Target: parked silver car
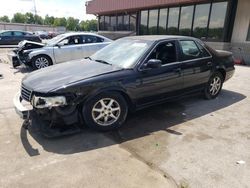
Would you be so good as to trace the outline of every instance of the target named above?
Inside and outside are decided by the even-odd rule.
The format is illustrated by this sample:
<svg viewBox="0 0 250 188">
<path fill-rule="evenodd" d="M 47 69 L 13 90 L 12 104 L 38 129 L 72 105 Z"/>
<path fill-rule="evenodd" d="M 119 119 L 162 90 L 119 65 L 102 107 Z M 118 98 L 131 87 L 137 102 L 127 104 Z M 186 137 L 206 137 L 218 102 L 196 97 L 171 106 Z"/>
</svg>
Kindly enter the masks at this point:
<svg viewBox="0 0 250 188">
<path fill-rule="evenodd" d="M 47 67 L 51 65 L 68 61 L 85 58 L 91 55 L 102 48 L 106 46 L 112 42 L 112 40 L 96 34 L 92 33 L 78 32 L 72 33 L 67 33 L 59 35 L 56 37 L 43 43 L 39 43 L 28 41 L 23 41 L 18 44 L 18 49 L 14 50 L 15 54 L 10 57 L 13 63 L 13 66 L 16 67 L 23 63 L 24 64 L 31 66 L 35 69 L 39 69 Z"/>
</svg>

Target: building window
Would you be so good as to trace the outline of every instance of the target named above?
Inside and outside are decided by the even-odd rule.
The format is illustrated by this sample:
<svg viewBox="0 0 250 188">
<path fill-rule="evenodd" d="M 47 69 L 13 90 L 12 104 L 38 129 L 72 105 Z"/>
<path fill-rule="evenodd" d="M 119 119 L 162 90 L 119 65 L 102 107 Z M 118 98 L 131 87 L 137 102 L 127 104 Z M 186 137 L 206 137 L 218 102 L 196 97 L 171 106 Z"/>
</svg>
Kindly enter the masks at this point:
<svg viewBox="0 0 250 188">
<path fill-rule="evenodd" d="M 223 40 L 224 26 L 227 9 L 228 2 L 220 2 L 218 3 L 214 3 L 212 4 L 212 8 L 210 20 L 208 34 L 208 38 L 217 41 L 221 41 Z"/>
<path fill-rule="evenodd" d="M 109 31 L 116 31 L 117 27 L 117 19 L 116 18 L 118 17 L 114 16 L 111 16 L 110 19 L 110 26 Z"/>
<path fill-rule="evenodd" d="M 191 29 L 192 25 L 193 17 L 194 6 L 185 6 L 187 7 L 182 7 L 181 10 L 180 24 L 179 29 L 179 33 L 180 35 L 189 36 L 191 35 Z"/>
<path fill-rule="evenodd" d="M 193 27 L 193 36 L 197 38 L 206 38 L 207 34 L 207 29 L 209 14 L 210 8 L 210 4 L 199 4 L 201 5 L 196 5 L 194 20 Z"/>
<path fill-rule="evenodd" d="M 99 30 L 104 30 L 104 16 L 100 16 L 99 19 Z"/>
<path fill-rule="evenodd" d="M 99 16 L 99 30 L 104 31 L 136 31 L 137 15 L 138 14 L 133 13 L 131 14 L 125 14 L 113 15 Z"/>
<path fill-rule="evenodd" d="M 104 19 L 104 30 L 109 30 L 110 26 L 110 17 L 109 16 L 105 16 Z"/>
<path fill-rule="evenodd" d="M 148 30 L 148 34 L 153 35 L 153 34 L 157 34 L 158 17 L 158 14 L 159 10 L 157 9 L 152 9 L 154 10 L 150 10 L 149 13 L 149 19 Z"/>
<path fill-rule="evenodd" d="M 129 31 L 129 15 L 124 15 L 124 29 L 125 31 Z"/>
<path fill-rule="evenodd" d="M 140 26 L 140 34 L 143 35 L 147 34 L 148 32 L 147 33 L 148 18 L 148 10 L 144 11 L 141 11 L 141 15 Z"/>
<path fill-rule="evenodd" d="M 166 8 L 158 10 L 160 11 L 159 16 L 159 21 L 158 34 L 166 34 L 166 25 L 167 23 L 168 9 Z"/>
<path fill-rule="evenodd" d="M 137 17 L 136 14 L 131 14 L 130 17 L 130 23 L 129 30 L 132 31 L 136 31 L 136 21 Z"/>
<path fill-rule="evenodd" d="M 247 39 L 245 40 L 250 41 L 250 21 L 249 24 Z"/>
<path fill-rule="evenodd" d="M 123 20 L 123 16 L 117 16 L 117 30 L 120 31 L 124 30 L 123 26 L 124 26 Z"/>
<path fill-rule="evenodd" d="M 176 35 L 178 34 L 178 30 L 179 16 L 179 10 L 180 8 L 178 7 L 176 8 L 169 8 L 168 26 L 167 33 L 168 31 L 168 34 Z"/>
</svg>

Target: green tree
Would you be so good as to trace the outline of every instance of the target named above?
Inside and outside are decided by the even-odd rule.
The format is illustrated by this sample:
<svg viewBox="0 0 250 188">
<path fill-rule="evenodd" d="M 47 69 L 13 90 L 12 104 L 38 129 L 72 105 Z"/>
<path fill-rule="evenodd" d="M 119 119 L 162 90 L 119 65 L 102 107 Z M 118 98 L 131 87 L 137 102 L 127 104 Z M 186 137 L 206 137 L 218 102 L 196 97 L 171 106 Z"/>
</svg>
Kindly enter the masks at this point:
<svg viewBox="0 0 250 188">
<path fill-rule="evenodd" d="M 97 31 L 97 20 L 94 19 L 92 20 L 81 21 L 79 25 L 81 30 L 86 31 Z"/>
<path fill-rule="evenodd" d="M 10 20 L 8 16 L 3 16 L 1 17 L 0 18 L 0 22 L 8 22 L 9 24 Z"/>
<path fill-rule="evenodd" d="M 69 17 L 67 20 L 67 25 L 66 26 L 67 30 L 74 31 L 78 30 L 79 19 L 76 19 L 72 17 Z"/>
<path fill-rule="evenodd" d="M 24 14 L 20 13 L 15 13 L 11 21 L 11 22 L 16 23 L 25 23 L 26 22 L 26 18 Z"/>
<path fill-rule="evenodd" d="M 44 20 L 44 24 L 47 25 L 53 25 L 54 23 L 55 18 L 52 16 L 50 16 L 46 15 Z"/>
<path fill-rule="evenodd" d="M 38 15 L 35 15 L 34 18 L 35 20 L 35 24 L 43 25 L 44 21 L 42 17 Z"/>
<path fill-rule="evenodd" d="M 29 12 L 25 14 L 25 21 L 26 19 L 25 23 L 32 24 L 36 23 L 35 22 L 35 18 L 33 14 Z"/>
<path fill-rule="evenodd" d="M 66 18 L 62 17 L 64 18 L 55 18 L 54 23 L 53 25 L 56 26 L 62 26 L 66 27 L 67 23 L 67 22 Z"/>
</svg>

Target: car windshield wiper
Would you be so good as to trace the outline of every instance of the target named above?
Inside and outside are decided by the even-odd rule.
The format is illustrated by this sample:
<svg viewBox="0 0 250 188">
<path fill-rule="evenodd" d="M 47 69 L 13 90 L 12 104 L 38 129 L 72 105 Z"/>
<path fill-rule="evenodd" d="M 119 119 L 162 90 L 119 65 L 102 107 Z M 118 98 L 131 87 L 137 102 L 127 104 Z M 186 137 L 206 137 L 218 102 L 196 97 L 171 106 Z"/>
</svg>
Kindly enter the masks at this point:
<svg viewBox="0 0 250 188">
<path fill-rule="evenodd" d="M 93 61 L 99 62 L 105 64 L 112 65 L 112 64 L 107 62 L 103 60 L 95 60 Z"/>
</svg>

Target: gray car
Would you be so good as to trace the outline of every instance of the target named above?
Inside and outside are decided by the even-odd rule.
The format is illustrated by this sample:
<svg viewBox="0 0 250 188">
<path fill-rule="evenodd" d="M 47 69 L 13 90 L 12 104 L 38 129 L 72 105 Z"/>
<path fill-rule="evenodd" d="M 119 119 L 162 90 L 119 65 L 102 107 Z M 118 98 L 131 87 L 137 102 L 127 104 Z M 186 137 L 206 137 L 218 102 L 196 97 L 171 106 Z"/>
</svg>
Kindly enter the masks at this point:
<svg viewBox="0 0 250 188">
<path fill-rule="evenodd" d="M 11 59 L 13 62 L 13 66 L 15 67 L 23 63 L 24 64 L 31 66 L 35 69 L 39 69 L 47 67 L 51 65 L 68 61 L 85 58 L 91 55 L 112 42 L 112 40 L 102 36 L 93 33 L 77 32 L 72 33 L 67 33 L 59 35 L 51 40 L 45 41 L 45 43 L 39 43 L 28 41 L 23 41 L 19 43 L 18 49 L 14 51 L 16 56 L 11 55 Z"/>
</svg>

